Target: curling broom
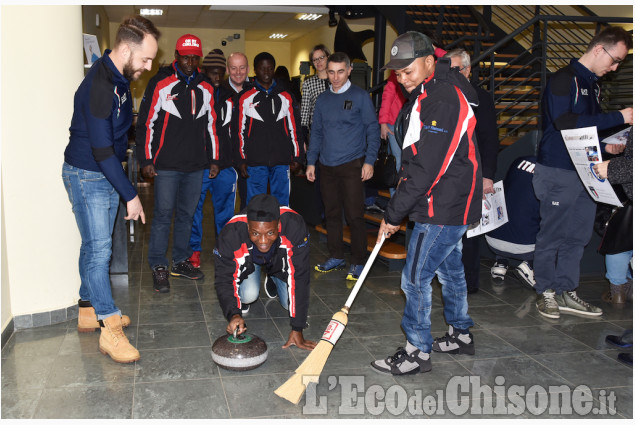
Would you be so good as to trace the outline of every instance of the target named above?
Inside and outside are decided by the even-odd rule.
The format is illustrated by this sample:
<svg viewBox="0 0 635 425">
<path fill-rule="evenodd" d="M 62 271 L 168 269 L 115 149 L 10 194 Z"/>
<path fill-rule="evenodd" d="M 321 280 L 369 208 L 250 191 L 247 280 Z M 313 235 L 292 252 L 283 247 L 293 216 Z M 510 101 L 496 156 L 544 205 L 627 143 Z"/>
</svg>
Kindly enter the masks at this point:
<svg viewBox="0 0 635 425">
<path fill-rule="evenodd" d="M 312 351 L 299 367 L 295 370 L 295 374 L 279 387 L 275 390 L 275 394 L 297 405 L 306 389 L 305 383 L 303 381 L 303 376 L 307 376 L 309 382 L 317 382 L 327 360 L 334 346 L 343 332 L 347 324 L 349 310 L 379 251 L 385 239 L 383 233 L 380 242 L 376 244 L 367 261 L 343 308 L 334 314 L 321 339 Z"/>
</svg>

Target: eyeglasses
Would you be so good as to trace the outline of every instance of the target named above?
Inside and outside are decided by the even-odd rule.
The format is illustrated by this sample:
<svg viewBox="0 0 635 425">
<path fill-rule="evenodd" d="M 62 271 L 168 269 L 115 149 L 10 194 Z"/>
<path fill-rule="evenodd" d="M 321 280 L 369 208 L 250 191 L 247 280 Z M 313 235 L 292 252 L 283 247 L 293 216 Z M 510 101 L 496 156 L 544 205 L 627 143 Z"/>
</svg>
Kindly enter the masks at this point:
<svg viewBox="0 0 635 425">
<path fill-rule="evenodd" d="M 314 64 L 315 63 L 320 62 L 326 59 L 326 56 L 324 55 L 317 57 L 313 59 Z"/>
<path fill-rule="evenodd" d="M 612 60 L 613 61 L 611 66 L 614 65 L 618 65 L 622 63 L 623 61 L 623 59 L 617 60 L 608 52 L 604 46 L 602 46 L 602 47 L 606 54 L 610 55 L 609 56 Z"/>
</svg>

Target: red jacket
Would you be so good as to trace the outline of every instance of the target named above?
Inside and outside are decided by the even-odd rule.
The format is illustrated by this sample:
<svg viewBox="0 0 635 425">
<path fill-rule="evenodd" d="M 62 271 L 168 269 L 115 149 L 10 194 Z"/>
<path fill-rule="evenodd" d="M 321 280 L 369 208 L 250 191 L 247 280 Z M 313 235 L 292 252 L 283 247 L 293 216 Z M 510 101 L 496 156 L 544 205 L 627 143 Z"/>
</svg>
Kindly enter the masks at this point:
<svg viewBox="0 0 635 425">
<path fill-rule="evenodd" d="M 399 113 L 406 100 L 398 84 L 394 71 L 391 72 L 383 91 L 381 107 L 378 116 L 379 124 L 394 124 Z"/>
</svg>

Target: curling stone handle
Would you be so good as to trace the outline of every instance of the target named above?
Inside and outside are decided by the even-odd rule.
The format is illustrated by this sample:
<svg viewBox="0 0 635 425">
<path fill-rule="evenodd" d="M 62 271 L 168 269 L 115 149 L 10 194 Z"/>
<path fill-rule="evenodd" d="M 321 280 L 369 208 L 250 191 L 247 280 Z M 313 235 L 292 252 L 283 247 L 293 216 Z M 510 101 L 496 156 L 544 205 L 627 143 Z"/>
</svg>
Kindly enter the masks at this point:
<svg viewBox="0 0 635 425">
<path fill-rule="evenodd" d="M 237 325 L 233 332 L 233 338 L 236 339 L 237 339 L 238 327 Z"/>
</svg>

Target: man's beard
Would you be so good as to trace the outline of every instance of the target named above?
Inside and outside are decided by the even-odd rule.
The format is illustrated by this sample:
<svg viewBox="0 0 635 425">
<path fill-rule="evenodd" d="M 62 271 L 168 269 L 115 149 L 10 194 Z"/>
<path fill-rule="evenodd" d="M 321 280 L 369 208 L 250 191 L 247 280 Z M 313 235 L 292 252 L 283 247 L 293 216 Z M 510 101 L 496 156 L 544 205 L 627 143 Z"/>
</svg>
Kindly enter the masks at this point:
<svg viewBox="0 0 635 425">
<path fill-rule="evenodd" d="M 129 81 L 133 81 L 137 79 L 133 76 L 139 71 L 141 71 L 144 69 L 138 70 L 133 69 L 132 55 L 124 66 L 123 71 L 123 76 Z"/>
</svg>

